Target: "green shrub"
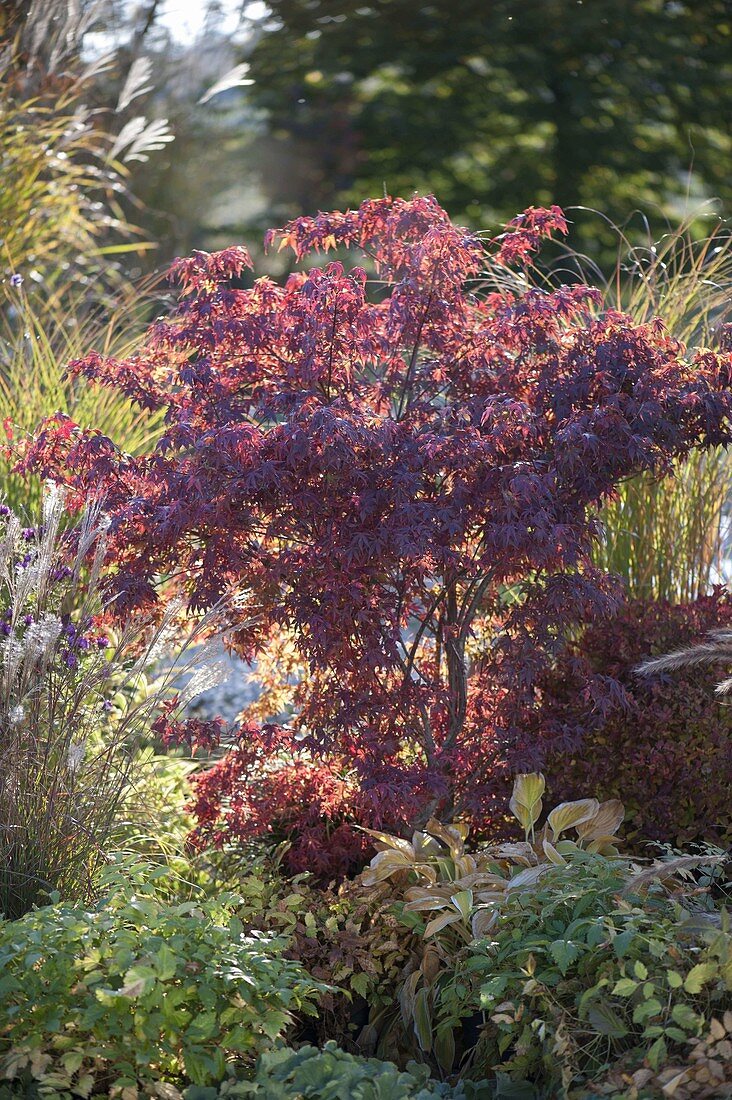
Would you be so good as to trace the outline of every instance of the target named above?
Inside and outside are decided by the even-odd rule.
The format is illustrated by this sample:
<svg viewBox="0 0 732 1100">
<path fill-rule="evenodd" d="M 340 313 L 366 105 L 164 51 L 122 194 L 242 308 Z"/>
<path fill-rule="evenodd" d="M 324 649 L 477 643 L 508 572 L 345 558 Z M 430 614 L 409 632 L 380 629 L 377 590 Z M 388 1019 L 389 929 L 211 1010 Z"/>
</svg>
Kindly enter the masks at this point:
<svg viewBox="0 0 732 1100">
<path fill-rule="evenodd" d="M 626 865 L 586 855 L 571 866 L 549 869 L 532 891 L 516 892 L 503 907 L 501 919 L 488 938 L 469 946 L 439 991 L 436 1009 L 437 1032 L 454 1033 L 469 1017 L 478 1029 L 478 1040 L 471 1057 L 471 1075 L 485 1078 L 496 1065 L 516 1081 L 532 1081 L 538 1088 L 561 1090 L 557 1095 L 590 1096 L 588 1083 L 622 1058 L 624 1065 L 646 1065 L 655 1071 L 677 1057 L 691 1039 L 705 1035 L 712 1020 L 732 1008 L 732 938 L 727 917 L 711 913 L 689 914 L 653 888 L 642 898 L 628 892 Z"/>
<path fill-rule="evenodd" d="M 124 1098 L 136 1096 L 135 1088 L 156 1092 L 158 1082 L 209 1084 L 224 1079 L 230 1059 L 250 1060 L 284 1034 L 294 1013 L 314 1014 L 316 997 L 325 987 L 309 978 L 297 963 L 283 959 L 284 940 L 244 934 L 231 897 L 169 906 L 154 896 L 155 879 L 167 872 L 146 868 L 147 881 L 118 883 L 106 900 L 89 910 L 56 904 L 31 912 L 18 921 L 0 923 L 0 1077 L 15 1081 L 29 1090 L 35 1080 L 46 1097 L 104 1095 L 116 1089 Z"/>
<path fill-rule="evenodd" d="M 475 1089 L 466 1094 L 461 1087 L 454 1088 L 431 1079 L 427 1067 L 411 1062 L 405 1071 L 400 1071 L 393 1063 L 353 1055 L 340 1050 L 334 1042 L 328 1042 L 322 1051 L 308 1045 L 297 1050 L 283 1049 L 261 1055 L 253 1081 L 224 1083 L 218 1092 L 193 1087 L 185 1091 L 185 1100 L 235 1100 L 254 1096 L 262 1100 L 343 1100 L 432 1100 L 439 1097 L 463 1097 L 480 1095 Z"/>
</svg>

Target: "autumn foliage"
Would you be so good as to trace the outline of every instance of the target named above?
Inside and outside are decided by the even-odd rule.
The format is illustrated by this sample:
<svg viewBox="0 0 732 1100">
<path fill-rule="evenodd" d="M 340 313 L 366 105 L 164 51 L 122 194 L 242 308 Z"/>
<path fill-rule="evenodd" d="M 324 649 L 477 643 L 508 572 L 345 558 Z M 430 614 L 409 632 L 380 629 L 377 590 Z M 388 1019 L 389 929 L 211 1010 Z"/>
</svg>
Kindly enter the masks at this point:
<svg viewBox="0 0 732 1100">
<path fill-rule="evenodd" d="M 332 262 L 291 275 L 282 285 L 266 277 L 237 290 L 250 259 L 243 247 L 181 259 L 171 273 L 181 292 L 176 311 L 153 324 L 137 353 L 123 362 L 92 353 L 71 370 L 165 414 L 165 431 L 154 451 L 132 458 L 104 437 L 57 416 L 39 431 L 25 462 L 85 493 L 102 492 L 109 515 L 116 605 L 121 612 L 154 605 L 161 577 L 184 592 L 193 609 L 229 601 L 238 651 L 252 659 L 286 631 L 305 670 L 287 723 L 261 728 L 244 723 L 229 754 L 197 781 L 198 840 L 280 831 L 292 840 L 291 863 L 330 873 L 346 872 L 364 850 L 353 822 L 398 829 L 437 816 L 466 815 L 486 830 L 501 806 L 507 769 L 532 770 L 544 731 L 536 731 L 537 686 L 569 626 L 613 610 L 618 590 L 589 560 L 597 509 L 622 480 L 642 470 L 667 472 L 678 457 L 729 440 L 730 356 L 706 352 L 692 356 L 657 323 L 640 325 L 603 307 L 597 292 L 584 286 L 536 286 L 531 264 L 543 237 L 567 230 L 561 210 L 529 209 L 488 244 L 454 225 L 433 198 L 367 200 L 358 210 L 302 218 L 268 235 L 267 244 L 292 249 L 298 262 L 338 247 L 356 254 L 365 268 Z M 580 689 L 593 715 L 614 703 L 618 687 L 587 668 Z M 567 721 L 550 730 L 558 749 L 571 745 L 578 731 Z"/>
<path fill-rule="evenodd" d="M 601 798 L 621 797 L 626 807 L 625 838 L 639 848 L 648 840 L 685 845 L 692 841 L 711 841 L 727 846 L 732 838 L 732 754 L 730 750 L 732 708 L 714 692 L 720 668 L 697 667 L 639 677 L 637 667 L 645 659 L 703 640 L 710 630 L 732 627 L 732 603 L 722 590 L 678 606 L 665 601 L 629 601 L 612 620 L 591 626 L 559 656 L 543 689 L 543 711 L 585 732 L 571 751 L 558 754 L 549 738 L 545 766 L 552 788 L 563 798 L 576 798 L 590 788 Z M 602 673 L 622 688 L 622 702 L 595 722 L 580 694 L 588 678 Z"/>
</svg>

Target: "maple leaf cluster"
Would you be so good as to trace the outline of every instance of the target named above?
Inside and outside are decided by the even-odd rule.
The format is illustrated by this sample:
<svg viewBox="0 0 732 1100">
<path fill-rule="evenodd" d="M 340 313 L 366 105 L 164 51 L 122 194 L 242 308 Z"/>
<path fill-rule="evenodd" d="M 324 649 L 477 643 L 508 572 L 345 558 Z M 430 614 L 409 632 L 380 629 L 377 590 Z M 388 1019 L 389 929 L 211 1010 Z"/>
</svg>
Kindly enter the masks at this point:
<svg viewBox="0 0 732 1100">
<path fill-rule="evenodd" d="M 237 290 L 250 259 L 243 247 L 177 261 L 172 271 L 181 293 L 176 311 L 154 323 L 135 354 L 122 361 L 95 354 L 71 365 L 72 372 L 124 393 L 144 408 L 164 410 L 166 428 L 153 450 L 135 457 L 120 452 L 112 441 L 58 416 L 41 427 L 24 462 L 81 494 L 102 493 L 109 516 L 116 606 L 121 613 L 156 603 L 161 578 L 183 590 L 195 610 L 230 600 L 238 651 L 253 658 L 285 632 L 305 669 L 287 722 L 256 733 L 246 722 L 230 758 L 199 781 L 199 835 L 267 831 L 268 821 L 252 782 L 253 755 L 266 762 L 272 737 L 289 739 L 298 752 L 282 775 L 283 805 L 290 797 L 317 806 L 324 848 L 337 827 L 373 814 L 392 829 L 410 817 L 466 815 L 487 826 L 495 814 L 506 768 L 530 769 L 535 759 L 537 683 L 569 626 L 612 610 L 618 589 L 589 562 L 598 508 L 624 479 L 646 469 L 663 474 L 692 449 L 729 442 L 730 354 L 690 354 L 656 322 L 639 325 L 602 305 L 599 293 L 585 286 L 532 285 L 531 261 L 544 236 L 567 229 L 560 209 L 530 209 L 489 244 L 453 225 L 433 197 L 368 200 L 356 210 L 301 218 L 268 235 L 267 244 L 292 249 L 298 261 L 337 248 L 356 254 L 361 267 L 335 261 Z M 584 688 L 602 710 L 612 699 L 612 682 L 589 679 Z M 558 726 L 555 742 L 570 744 L 574 730 Z M 276 776 L 268 773 L 269 797 L 275 800 Z"/>
</svg>

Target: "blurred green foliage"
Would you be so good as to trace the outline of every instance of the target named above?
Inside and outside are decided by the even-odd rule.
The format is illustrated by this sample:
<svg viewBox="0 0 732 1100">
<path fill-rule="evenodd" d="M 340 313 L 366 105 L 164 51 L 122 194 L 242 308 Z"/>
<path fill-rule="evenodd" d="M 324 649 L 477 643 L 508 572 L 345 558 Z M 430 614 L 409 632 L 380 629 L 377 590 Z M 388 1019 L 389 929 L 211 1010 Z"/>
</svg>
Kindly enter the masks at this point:
<svg viewBox="0 0 732 1100">
<path fill-rule="evenodd" d="M 268 0 L 272 16 L 251 53 L 252 96 L 269 118 L 268 179 L 273 203 L 300 212 L 352 201 L 370 194 L 433 190 L 452 215 L 483 226 L 532 204 L 555 202 L 569 207 L 579 204 L 601 210 L 610 219 L 623 223 L 638 207 L 652 218 L 673 217 L 688 202 L 714 196 L 729 203 L 732 142 L 726 121 L 732 112 L 732 14 L 724 0 L 492 0 Z M 595 254 L 617 243 L 594 218 L 579 222 L 579 240 Z"/>
</svg>

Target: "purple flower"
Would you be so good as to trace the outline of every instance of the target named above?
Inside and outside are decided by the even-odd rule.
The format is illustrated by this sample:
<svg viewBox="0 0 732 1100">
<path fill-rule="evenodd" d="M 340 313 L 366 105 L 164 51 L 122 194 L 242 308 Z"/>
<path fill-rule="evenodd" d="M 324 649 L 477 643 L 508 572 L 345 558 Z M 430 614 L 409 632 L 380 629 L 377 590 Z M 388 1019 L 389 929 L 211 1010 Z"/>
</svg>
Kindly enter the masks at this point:
<svg viewBox="0 0 732 1100">
<path fill-rule="evenodd" d="M 18 288 L 22 286 L 24 280 L 22 275 L 15 273 L 10 278 L 10 283 L 12 287 Z"/>
<path fill-rule="evenodd" d="M 0 504 L 0 516 L 4 516 L 6 517 L 11 514 L 11 510 L 8 506 L 4 504 Z"/>
</svg>

